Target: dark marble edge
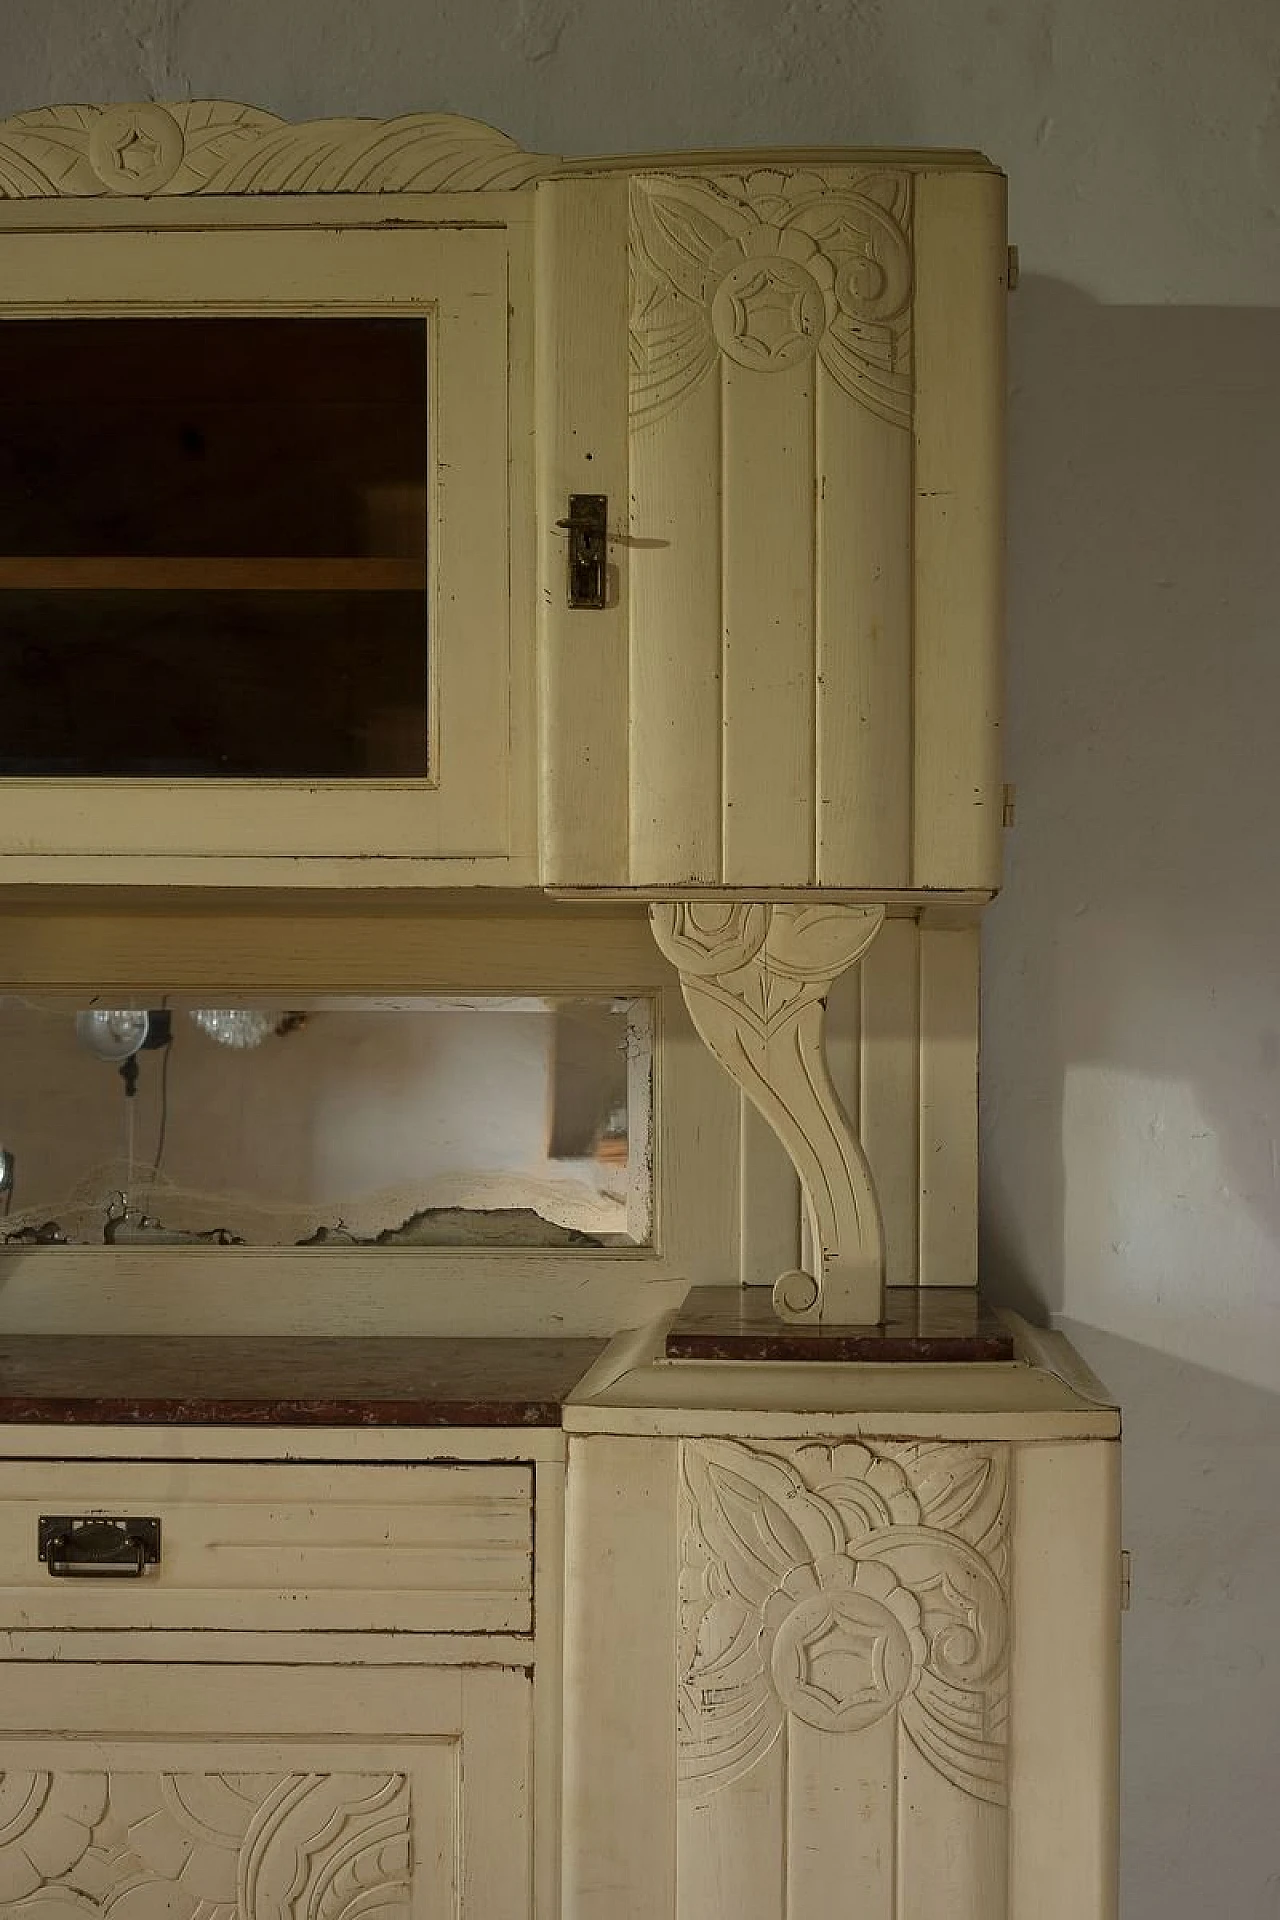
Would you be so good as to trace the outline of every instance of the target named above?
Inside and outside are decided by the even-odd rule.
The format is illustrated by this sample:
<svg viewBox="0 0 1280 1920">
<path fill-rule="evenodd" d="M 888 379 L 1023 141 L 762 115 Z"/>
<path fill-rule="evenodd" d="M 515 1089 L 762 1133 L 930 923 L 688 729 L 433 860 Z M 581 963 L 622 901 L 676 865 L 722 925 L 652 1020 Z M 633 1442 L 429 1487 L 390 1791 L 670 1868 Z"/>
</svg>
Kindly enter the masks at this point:
<svg viewBox="0 0 1280 1920">
<path fill-rule="evenodd" d="M 600 1339 L 420 1337 L 138 1336 L 25 1335 L 0 1338 L 0 1422 L 22 1424 L 162 1424 L 208 1426 L 470 1427 L 520 1428 L 560 1426 L 564 1401 L 608 1343 Z"/>
<path fill-rule="evenodd" d="M 879 1327 L 805 1326 L 784 1322 L 774 1313 L 767 1289 L 693 1288 L 667 1332 L 664 1351 L 668 1359 L 891 1364 L 953 1364 L 1012 1361 L 1015 1357 L 1013 1336 L 990 1308 L 970 1289 L 887 1288 L 885 1323 Z"/>
<path fill-rule="evenodd" d="M 427 1400 L 274 1400 L 109 1398 L 89 1395 L 73 1398 L 0 1396 L 0 1424 L 104 1424 L 257 1427 L 280 1426 L 444 1428 L 477 1426 L 500 1428 L 559 1427 L 562 1419 L 562 1400 L 435 1401 Z"/>
</svg>

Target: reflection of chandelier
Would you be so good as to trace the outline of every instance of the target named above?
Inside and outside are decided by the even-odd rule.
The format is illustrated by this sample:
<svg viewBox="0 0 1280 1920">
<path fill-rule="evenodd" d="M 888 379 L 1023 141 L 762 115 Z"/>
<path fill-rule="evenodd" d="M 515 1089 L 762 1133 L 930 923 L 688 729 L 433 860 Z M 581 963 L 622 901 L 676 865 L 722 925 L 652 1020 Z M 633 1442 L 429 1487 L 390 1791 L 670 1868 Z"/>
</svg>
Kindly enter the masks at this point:
<svg viewBox="0 0 1280 1920">
<path fill-rule="evenodd" d="M 99 1059 L 117 1062 L 130 1058 L 141 1049 L 147 1037 L 150 1017 L 147 1011 L 95 1009 L 77 1012 L 75 1019 L 76 1036 Z"/>
<path fill-rule="evenodd" d="M 190 1018 L 203 1032 L 220 1045 L 236 1049 L 246 1049 L 258 1047 L 277 1027 L 279 1015 L 253 1009 L 203 1009 L 191 1011 Z"/>
</svg>

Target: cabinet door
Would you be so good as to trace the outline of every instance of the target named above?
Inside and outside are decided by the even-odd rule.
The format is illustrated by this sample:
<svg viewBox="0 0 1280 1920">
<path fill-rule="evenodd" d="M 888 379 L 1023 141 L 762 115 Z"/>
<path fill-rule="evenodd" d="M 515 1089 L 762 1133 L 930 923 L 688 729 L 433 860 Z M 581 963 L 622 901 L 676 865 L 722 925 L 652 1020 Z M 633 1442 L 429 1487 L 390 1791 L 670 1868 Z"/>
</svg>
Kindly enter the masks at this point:
<svg viewBox="0 0 1280 1920">
<path fill-rule="evenodd" d="M 530 1908 L 528 1799 L 529 1681 L 521 1673 L 487 1670 L 8 1666 L 0 1752 L 0 1909 L 9 1920 L 62 1920 L 109 1911 L 129 1920 L 400 1920 L 434 1920 L 445 1914 L 478 1920 L 525 1920 Z"/>
<path fill-rule="evenodd" d="M 975 155 L 923 165 L 918 157 L 885 154 L 831 164 L 717 164 L 539 185 L 540 286 L 559 359 L 545 362 L 539 400 L 544 526 L 544 878 L 559 884 L 671 888 L 990 889 L 998 883 L 1001 809 L 998 751 L 1004 300 L 1007 273 L 1004 179 Z M 557 520 L 576 491 L 608 493 L 614 574 L 604 611 L 566 611 Z"/>
<path fill-rule="evenodd" d="M 527 649 L 513 666 L 511 528 L 511 343 L 522 336 L 520 229 L 494 226 L 7 234 L 0 241 L 0 357 L 7 375 L 0 403 L 0 653 L 8 695 L 0 733 L 0 852 L 77 861 L 54 878 L 95 877 L 85 862 L 104 856 L 186 859 L 180 878 L 222 878 L 200 860 L 294 855 L 305 860 L 502 860 L 532 828 Z M 271 877 L 315 878 L 313 865 Z"/>
</svg>

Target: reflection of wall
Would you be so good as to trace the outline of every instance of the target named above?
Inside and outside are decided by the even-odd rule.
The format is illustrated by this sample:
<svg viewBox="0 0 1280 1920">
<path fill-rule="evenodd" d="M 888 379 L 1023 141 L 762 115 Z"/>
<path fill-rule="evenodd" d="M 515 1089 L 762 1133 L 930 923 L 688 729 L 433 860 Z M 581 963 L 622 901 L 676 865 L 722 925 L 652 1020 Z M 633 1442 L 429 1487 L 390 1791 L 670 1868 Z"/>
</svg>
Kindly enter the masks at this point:
<svg viewBox="0 0 1280 1920">
<path fill-rule="evenodd" d="M 579 1184 L 581 1208 L 596 1180 L 589 1162 L 548 1161 L 552 1013 L 452 1011 L 442 1012 L 322 1012 L 254 1049 L 233 1051 L 210 1040 L 181 1013 L 174 1015 L 162 1176 L 188 1193 L 252 1196 L 270 1207 L 305 1208 L 330 1221 L 360 1195 L 394 1194 L 386 1225 L 416 1205 L 476 1201 L 479 1193 L 462 1176 L 515 1176 L 488 1195 L 489 1204 L 537 1204 L 533 1183 Z M 0 1138 L 17 1155 L 16 1209 L 55 1213 L 96 1174 L 98 1188 L 125 1180 L 129 1122 L 133 1127 L 134 1192 L 144 1190 L 160 1137 L 163 1052 L 141 1053 L 137 1095 L 128 1102 L 117 1070 L 91 1056 L 74 1037 L 71 1011 L 39 1012 L 11 1003 L 0 1008 L 0 1055 L 6 1063 Z M 602 1063 L 626 1035 L 620 1018 L 598 1040 Z M 620 1226 L 607 1203 L 595 1223 L 606 1232 Z M 285 1218 L 282 1237 L 293 1238 L 296 1221 Z"/>
</svg>

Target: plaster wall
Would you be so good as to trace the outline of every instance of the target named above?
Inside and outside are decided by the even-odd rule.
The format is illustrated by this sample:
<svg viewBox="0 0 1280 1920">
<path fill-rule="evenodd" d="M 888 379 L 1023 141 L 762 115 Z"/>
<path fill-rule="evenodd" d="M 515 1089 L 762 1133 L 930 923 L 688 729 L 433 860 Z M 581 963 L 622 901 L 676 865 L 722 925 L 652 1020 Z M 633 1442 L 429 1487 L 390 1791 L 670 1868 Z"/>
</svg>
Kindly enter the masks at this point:
<svg viewBox="0 0 1280 1920">
<path fill-rule="evenodd" d="M 1034 1311 L 1060 1313 L 1126 1402 L 1134 1606 L 1127 1626 L 1125 1920 L 1251 1920 L 1280 1913 L 1280 1850 L 1274 1814 L 1280 1675 L 1274 1656 L 1280 1545 L 1273 1488 L 1280 1451 L 1280 886 L 1277 875 L 1280 548 L 1274 510 L 1280 380 L 1280 10 L 1266 0 L 666 0 L 0 0 L 0 112 L 61 100 L 210 95 L 248 99 L 291 116 L 451 107 L 496 123 L 530 147 L 575 152 L 789 142 L 981 145 L 1006 166 L 1025 281 L 1011 308 L 1012 431 L 1008 773 L 1020 790 L 1005 895 L 988 919 L 985 1033 L 985 1264 L 989 1282 Z"/>
</svg>

